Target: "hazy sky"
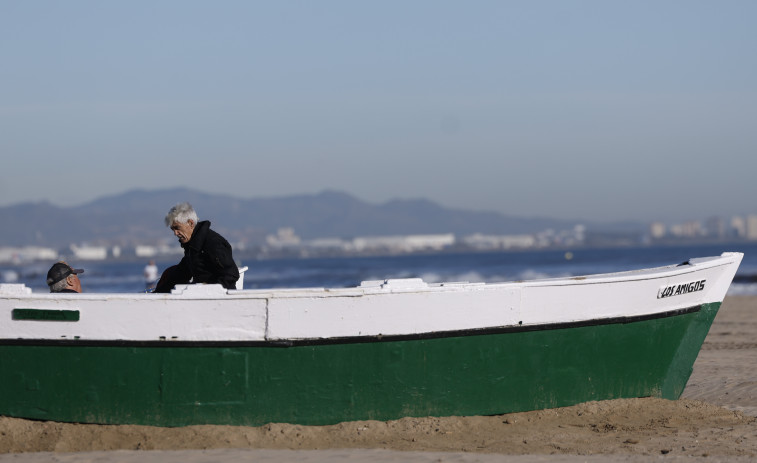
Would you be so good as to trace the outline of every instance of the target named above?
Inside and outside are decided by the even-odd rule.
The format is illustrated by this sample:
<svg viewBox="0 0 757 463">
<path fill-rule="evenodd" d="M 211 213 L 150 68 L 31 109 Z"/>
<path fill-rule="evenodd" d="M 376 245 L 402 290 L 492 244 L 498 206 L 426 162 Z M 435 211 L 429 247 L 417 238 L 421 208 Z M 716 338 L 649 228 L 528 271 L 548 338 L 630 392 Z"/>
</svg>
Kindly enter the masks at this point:
<svg viewBox="0 0 757 463">
<path fill-rule="evenodd" d="M 373 203 L 396 198 L 428 198 L 447 206 L 498 211 L 511 215 L 608 220 L 683 220 L 757 212 L 757 1 L 742 1 L 567 1 L 439 1 L 328 1 L 198 1 L 176 0 L 84 1 L 0 0 L 0 205 L 42 200 L 68 206 L 136 188 L 188 187 L 247 198 L 341 190 Z"/>
</svg>

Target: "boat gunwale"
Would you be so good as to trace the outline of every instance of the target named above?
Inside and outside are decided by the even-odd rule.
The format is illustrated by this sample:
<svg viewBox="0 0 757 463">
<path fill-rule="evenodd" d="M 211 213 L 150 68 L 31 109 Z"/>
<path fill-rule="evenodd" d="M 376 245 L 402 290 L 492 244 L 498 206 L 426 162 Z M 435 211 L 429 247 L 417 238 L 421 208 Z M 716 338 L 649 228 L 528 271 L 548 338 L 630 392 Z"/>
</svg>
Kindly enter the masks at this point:
<svg viewBox="0 0 757 463">
<path fill-rule="evenodd" d="M 314 297 L 357 297 L 371 295 L 429 292 L 454 292 L 464 290 L 484 291 L 517 288 L 606 284 L 662 279 L 734 264 L 733 258 L 739 260 L 743 253 L 725 252 L 720 256 L 694 258 L 679 264 L 617 272 L 528 280 L 510 281 L 489 283 L 471 282 L 455 282 L 425 283 L 414 285 L 392 287 L 392 284 L 373 286 L 358 286 L 339 288 L 278 288 L 226 290 L 219 285 L 187 285 L 201 290 L 195 293 L 158 294 L 152 293 L 82 293 L 75 294 L 53 293 L 31 293 L 25 294 L 0 292 L 0 298 L 8 300 L 48 299 L 59 300 L 133 300 L 158 301 L 185 300 L 230 300 Z M 407 279 L 388 279 L 387 282 L 409 280 Z M 17 285 L 26 288 L 24 284 Z"/>
</svg>

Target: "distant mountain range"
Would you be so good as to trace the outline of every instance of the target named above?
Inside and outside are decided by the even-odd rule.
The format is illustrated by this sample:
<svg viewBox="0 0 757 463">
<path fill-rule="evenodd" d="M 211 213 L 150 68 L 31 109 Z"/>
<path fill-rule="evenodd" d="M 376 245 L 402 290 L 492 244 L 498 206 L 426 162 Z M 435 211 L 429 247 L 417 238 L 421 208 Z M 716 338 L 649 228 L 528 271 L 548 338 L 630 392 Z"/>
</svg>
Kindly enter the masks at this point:
<svg viewBox="0 0 757 463">
<path fill-rule="evenodd" d="M 246 199 L 183 188 L 157 190 L 134 190 L 115 195 L 102 197 L 80 206 L 59 207 L 47 202 L 22 203 L 0 208 L 0 219 L 3 223 L 0 233 L 0 246 L 38 245 L 52 247 L 66 246 L 72 243 L 101 243 L 127 245 L 175 241 L 163 222 L 166 212 L 177 202 L 188 201 L 194 206 L 201 220 L 210 220 L 214 228 L 233 242 L 238 240 L 255 241 L 284 227 L 291 227 L 304 239 L 323 237 L 348 238 L 358 236 L 452 233 L 460 236 L 474 233 L 495 234 L 514 234 L 533 233 L 550 228 L 558 230 L 571 228 L 579 222 L 553 219 L 513 217 L 494 212 L 473 211 L 448 208 L 426 199 L 394 200 L 381 204 L 368 203 L 346 193 L 335 191 L 280 197 Z M 615 230 L 636 231 L 644 229 L 644 224 L 634 223 L 596 224 L 581 222 L 590 229 L 608 231 Z"/>
</svg>

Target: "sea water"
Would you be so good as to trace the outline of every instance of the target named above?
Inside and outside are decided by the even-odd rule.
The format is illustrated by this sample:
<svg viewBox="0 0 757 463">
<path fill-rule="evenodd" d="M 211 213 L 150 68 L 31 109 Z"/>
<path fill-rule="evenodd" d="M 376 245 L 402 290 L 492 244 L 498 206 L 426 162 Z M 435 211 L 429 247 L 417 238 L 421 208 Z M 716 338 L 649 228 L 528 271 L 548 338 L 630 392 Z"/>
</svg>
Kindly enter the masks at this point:
<svg viewBox="0 0 757 463">
<path fill-rule="evenodd" d="M 681 263 L 693 257 L 716 256 L 728 251 L 743 252 L 745 255 L 729 294 L 757 294 L 757 243 L 735 243 L 729 244 L 629 247 L 622 248 L 514 251 L 506 252 L 448 253 L 392 256 L 250 260 L 237 263 L 249 267 L 244 277 L 244 289 L 321 287 L 330 288 L 356 286 L 365 280 L 382 280 L 392 278 L 421 278 L 428 283 L 451 282 L 501 282 L 584 275 L 639 269 Z M 147 262 L 101 261 L 69 261 L 73 266 L 86 269 L 81 279 L 84 292 L 95 293 L 123 292 L 128 293 L 144 292 L 145 288 L 142 272 Z M 52 262 L 37 262 L 19 265 L 0 265 L 0 283 L 23 283 L 37 292 L 48 292 L 45 282 L 46 273 Z M 178 262 L 177 258 L 170 261 L 157 261 L 160 271 Z"/>
</svg>

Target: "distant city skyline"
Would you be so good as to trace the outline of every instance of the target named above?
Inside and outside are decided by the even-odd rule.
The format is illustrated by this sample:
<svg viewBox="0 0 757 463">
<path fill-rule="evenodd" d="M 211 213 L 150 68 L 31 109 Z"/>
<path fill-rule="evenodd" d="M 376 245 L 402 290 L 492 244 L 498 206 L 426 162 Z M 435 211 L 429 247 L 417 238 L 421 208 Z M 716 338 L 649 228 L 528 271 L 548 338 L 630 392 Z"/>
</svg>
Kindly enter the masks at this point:
<svg viewBox="0 0 757 463">
<path fill-rule="evenodd" d="M 697 243 L 745 243 L 757 241 L 757 213 L 727 218 L 717 216 L 674 223 L 650 222 L 624 223 L 604 228 L 595 223 L 560 221 L 529 222 L 528 232 L 515 220 L 504 228 L 491 222 L 494 216 L 485 213 L 485 220 L 478 214 L 438 207 L 424 201 L 379 205 L 372 205 L 344 193 L 332 191 L 316 195 L 247 202 L 211 195 L 188 189 L 132 191 L 118 196 L 104 197 L 66 214 L 65 209 L 35 204 L 9 211 L 4 218 L 11 226 L 3 230 L 6 235 L 0 238 L 0 264 L 14 264 L 44 260 L 72 258 L 84 260 L 167 258 L 183 252 L 176 241 L 144 224 L 144 217 L 160 218 L 163 214 L 150 204 L 153 197 L 161 197 L 164 204 L 169 196 L 190 196 L 209 209 L 225 217 L 220 223 L 229 224 L 233 217 L 245 219 L 265 217 L 260 211 L 282 212 L 276 223 L 265 226 L 239 223 L 224 231 L 237 253 L 247 259 L 252 258 L 381 255 L 419 253 L 621 247 Z M 333 218 L 338 216 L 343 227 L 350 222 L 350 213 L 363 214 L 359 221 L 363 226 L 359 232 L 340 234 L 345 228 L 329 229 L 315 235 L 311 227 L 324 216 Z M 54 244 L 44 240 L 45 230 L 57 231 L 55 237 L 79 222 L 83 227 Z M 379 231 L 376 223 L 364 224 L 366 216 L 382 216 L 381 224 L 405 223 L 404 227 Z M 407 231 L 414 226 L 405 221 L 408 215 L 423 218 L 424 231 Z M 450 232 L 447 226 L 462 223 L 476 227 Z M 301 226 L 305 236 L 299 235 L 295 222 Z M 107 215 L 107 224 L 103 230 L 102 214 Z M 308 219 L 309 210 L 318 211 Z M 92 229 L 102 231 L 92 235 Z"/>
<path fill-rule="evenodd" d="M 0 206 L 46 200 L 63 207 L 138 188 L 151 189 L 183 186 L 246 199 L 316 193 L 326 189 L 344 191 L 372 204 L 397 199 L 425 198 L 451 208 L 492 211 L 511 216 L 593 221 L 679 222 L 751 214 L 755 211 L 757 159 L 757 59 L 756 2 L 746 0 L 639 2 L 447 0 L 356 2 L 340 0 L 276 2 L 169 0 L 159 2 L 41 1 L 0 3 L 0 59 L 3 65 L 0 93 L 0 151 L 5 161 L 0 173 Z"/>
<path fill-rule="evenodd" d="M 281 228 L 254 241 L 246 239 L 230 242 L 237 255 L 254 259 L 284 257 L 301 257 L 305 258 L 336 256 L 389 255 L 420 253 L 561 249 L 577 249 L 597 247 L 633 247 L 666 244 L 717 243 L 721 242 L 746 243 L 757 241 L 757 214 L 744 217 L 734 217 L 729 223 L 718 218 L 704 222 L 692 221 L 667 227 L 659 223 L 651 223 L 648 232 L 616 233 L 599 233 L 591 237 L 591 230 L 579 224 L 567 229 L 545 229 L 531 233 L 511 234 L 493 234 L 479 233 L 457 234 L 453 233 L 370 235 L 349 238 L 331 237 L 318 237 L 303 240 L 292 227 Z M 43 246 L 0 246 L 0 264 L 18 264 L 44 260 L 65 259 L 66 254 L 83 261 L 99 261 L 111 259 L 168 259 L 184 253 L 178 243 L 148 241 L 127 245 L 98 242 L 98 244 L 82 244 L 73 243 L 55 248 Z M 572 259 L 572 252 L 566 252 L 566 259 Z"/>
</svg>

